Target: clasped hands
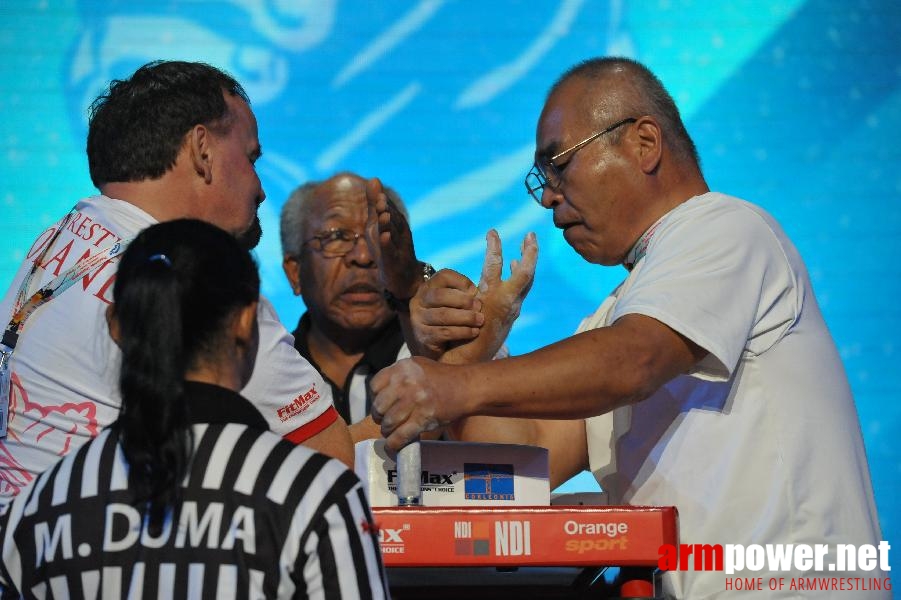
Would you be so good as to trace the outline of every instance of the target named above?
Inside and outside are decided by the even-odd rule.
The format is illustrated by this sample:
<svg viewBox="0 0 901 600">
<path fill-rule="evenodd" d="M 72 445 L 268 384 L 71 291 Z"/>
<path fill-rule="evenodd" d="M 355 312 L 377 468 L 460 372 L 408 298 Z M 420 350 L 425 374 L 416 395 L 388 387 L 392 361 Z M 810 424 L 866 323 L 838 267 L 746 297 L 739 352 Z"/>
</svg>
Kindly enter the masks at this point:
<svg viewBox="0 0 901 600">
<path fill-rule="evenodd" d="M 521 260 L 511 260 L 509 279 L 502 279 L 503 259 L 499 234 L 493 229 L 486 234 L 487 248 L 478 286 L 457 271 L 442 269 L 427 281 L 419 283 L 410 303 L 410 319 L 415 341 L 411 348 L 414 358 L 402 360 L 378 373 L 371 382 L 375 396 L 371 416 L 379 424 L 390 448 L 397 449 L 418 438 L 421 433 L 445 426 L 460 418 L 474 414 L 477 410 L 467 389 L 479 383 L 477 374 L 469 365 L 492 359 L 502 346 L 534 281 L 538 250 L 535 233 L 527 233 L 521 245 Z M 374 215 L 370 222 L 377 223 L 380 252 L 379 268 L 383 284 L 392 293 L 410 288 L 410 268 L 416 272 L 417 261 L 408 258 L 412 255 L 412 238 L 406 219 L 388 200 L 377 180 L 370 180 L 367 186 L 367 197 Z"/>
</svg>

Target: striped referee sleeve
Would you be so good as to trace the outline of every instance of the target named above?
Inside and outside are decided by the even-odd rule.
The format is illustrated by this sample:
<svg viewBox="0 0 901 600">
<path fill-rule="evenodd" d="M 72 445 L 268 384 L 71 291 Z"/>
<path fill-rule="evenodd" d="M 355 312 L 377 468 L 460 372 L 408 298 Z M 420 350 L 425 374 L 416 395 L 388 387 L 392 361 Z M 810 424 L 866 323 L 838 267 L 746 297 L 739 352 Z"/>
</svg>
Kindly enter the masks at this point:
<svg viewBox="0 0 901 600">
<path fill-rule="evenodd" d="M 369 508 L 359 479 L 340 462 L 320 455 L 313 455 L 300 470 L 288 496 L 298 499 L 279 562 L 289 577 L 282 577 L 278 595 L 292 595 L 329 600 L 380 600 L 389 598 L 385 574 Z M 298 447 L 298 455 L 309 451 L 304 448 Z"/>
</svg>

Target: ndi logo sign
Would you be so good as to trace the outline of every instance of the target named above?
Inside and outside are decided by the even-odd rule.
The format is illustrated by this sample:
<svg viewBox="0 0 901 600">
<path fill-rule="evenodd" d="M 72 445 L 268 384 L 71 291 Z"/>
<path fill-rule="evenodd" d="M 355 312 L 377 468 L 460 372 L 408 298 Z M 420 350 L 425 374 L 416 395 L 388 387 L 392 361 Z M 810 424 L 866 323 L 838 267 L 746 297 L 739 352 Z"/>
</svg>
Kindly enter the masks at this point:
<svg viewBox="0 0 901 600">
<path fill-rule="evenodd" d="M 481 555 L 486 556 L 490 555 L 490 542 L 489 523 L 482 521 L 470 522 L 472 521 L 456 521 L 454 525 L 455 554 L 460 555 Z"/>
<path fill-rule="evenodd" d="M 499 520 L 493 522 L 494 538 L 494 555 L 499 557 L 506 556 L 531 556 L 531 522 L 516 520 Z M 454 528 L 455 554 L 459 555 L 490 556 L 491 538 L 491 523 L 484 521 L 455 521 Z"/>
<path fill-rule="evenodd" d="M 515 500 L 514 485 L 514 469 L 512 464 L 464 463 L 464 492 L 466 500 Z"/>
</svg>

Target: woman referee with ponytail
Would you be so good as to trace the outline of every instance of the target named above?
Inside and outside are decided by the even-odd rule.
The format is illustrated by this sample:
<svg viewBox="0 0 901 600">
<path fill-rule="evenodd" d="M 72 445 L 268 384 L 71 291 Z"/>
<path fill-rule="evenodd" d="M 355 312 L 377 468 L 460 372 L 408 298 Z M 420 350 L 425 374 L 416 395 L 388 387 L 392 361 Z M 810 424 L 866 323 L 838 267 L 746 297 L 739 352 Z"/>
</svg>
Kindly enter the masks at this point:
<svg viewBox="0 0 901 600">
<path fill-rule="evenodd" d="M 259 296 L 259 277 L 251 256 L 226 232 L 200 221 L 180 220 L 154 225 L 137 236 L 122 256 L 108 317 L 109 332 L 123 351 L 120 369 L 121 413 L 115 424 L 47 471 L 9 505 L 0 519 L 0 595 L 50 597 L 257 598 L 386 598 L 388 594 L 371 516 L 359 479 L 338 461 L 285 441 L 268 430 L 265 420 L 238 392 L 250 377 L 257 348 L 256 303 Z"/>
</svg>

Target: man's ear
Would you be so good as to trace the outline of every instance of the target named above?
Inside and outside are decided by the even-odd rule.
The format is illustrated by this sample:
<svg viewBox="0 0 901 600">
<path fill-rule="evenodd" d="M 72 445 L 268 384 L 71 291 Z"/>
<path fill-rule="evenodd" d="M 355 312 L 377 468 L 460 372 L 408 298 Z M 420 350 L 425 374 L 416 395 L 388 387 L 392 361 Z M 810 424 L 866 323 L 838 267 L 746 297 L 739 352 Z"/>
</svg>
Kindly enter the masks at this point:
<svg viewBox="0 0 901 600">
<path fill-rule="evenodd" d="M 120 339 L 120 329 L 118 320 L 115 313 L 115 304 L 109 304 L 105 311 L 105 316 L 109 333 L 110 336 L 117 345 L 119 345 Z"/>
<path fill-rule="evenodd" d="M 301 293 L 301 267 L 299 258 L 293 255 L 285 254 L 283 257 L 283 269 L 288 279 L 295 296 L 299 296 Z"/>
<path fill-rule="evenodd" d="M 234 323 L 234 335 L 241 345 L 247 346 L 251 343 L 256 334 L 257 312 L 257 302 L 255 301 L 250 304 L 238 310 Z"/>
<path fill-rule="evenodd" d="M 653 173 L 658 167 L 661 160 L 663 149 L 663 140 L 661 128 L 656 120 L 650 116 L 642 116 L 635 124 L 634 128 L 637 133 L 639 165 L 643 172 L 647 174 Z"/>
<path fill-rule="evenodd" d="M 240 387 L 245 387 L 251 378 L 254 368 L 259 347 L 259 333 L 257 317 L 258 302 L 254 301 L 249 305 L 239 309 L 232 322 L 231 327 L 234 343 L 233 349 L 235 352 L 234 357 L 239 361 L 234 365 L 239 369 L 240 381 Z"/>
<path fill-rule="evenodd" d="M 212 134 L 208 128 L 199 124 L 194 126 L 187 135 L 187 144 L 192 166 L 197 174 L 202 177 L 208 185 L 212 179 L 212 162 L 211 158 L 212 148 Z"/>
</svg>

